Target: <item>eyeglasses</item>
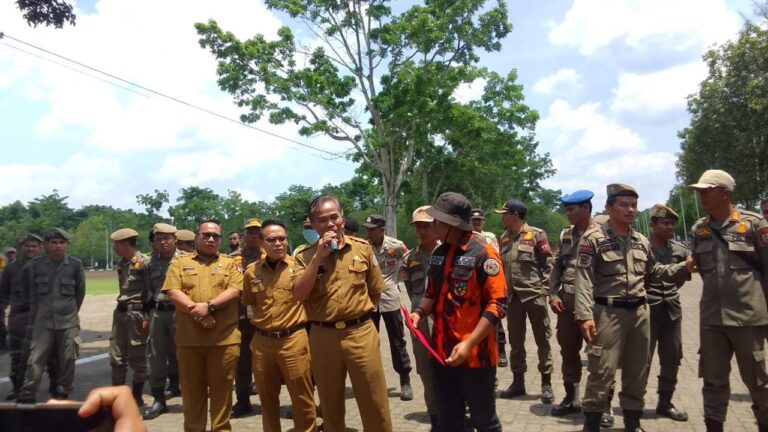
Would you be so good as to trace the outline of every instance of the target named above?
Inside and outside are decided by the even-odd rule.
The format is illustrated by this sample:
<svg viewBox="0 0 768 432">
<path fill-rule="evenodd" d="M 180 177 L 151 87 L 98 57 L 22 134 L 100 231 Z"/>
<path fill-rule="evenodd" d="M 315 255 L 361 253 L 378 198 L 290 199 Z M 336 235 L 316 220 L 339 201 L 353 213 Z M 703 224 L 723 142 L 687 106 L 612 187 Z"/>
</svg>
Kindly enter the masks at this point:
<svg viewBox="0 0 768 432">
<path fill-rule="evenodd" d="M 204 239 L 211 238 L 215 241 L 221 240 L 222 236 L 222 235 L 218 233 L 206 232 L 204 233 L 200 233 L 201 238 Z"/>
<path fill-rule="evenodd" d="M 273 244 L 279 242 L 281 243 L 287 241 L 287 237 L 285 236 L 279 236 L 275 237 L 272 237 L 264 239 L 267 243 Z"/>
</svg>

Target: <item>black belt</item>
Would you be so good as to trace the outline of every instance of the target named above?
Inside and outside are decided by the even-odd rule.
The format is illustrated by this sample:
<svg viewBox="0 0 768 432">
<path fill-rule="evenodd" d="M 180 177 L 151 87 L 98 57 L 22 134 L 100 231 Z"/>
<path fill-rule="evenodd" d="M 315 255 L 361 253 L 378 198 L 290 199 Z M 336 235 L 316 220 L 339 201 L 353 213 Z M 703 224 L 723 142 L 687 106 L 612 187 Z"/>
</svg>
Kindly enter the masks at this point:
<svg viewBox="0 0 768 432">
<path fill-rule="evenodd" d="M 268 338 L 277 339 L 285 338 L 298 331 L 306 328 L 306 323 L 301 323 L 303 324 L 298 324 L 283 330 L 273 331 L 267 331 L 254 327 L 256 333 Z"/>
<path fill-rule="evenodd" d="M 141 303 L 133 303 L 129 304 L 125 303 L 118 303 L 116 309 L 119 312 L 139 311 L 143 311 L 145 309 L 145 305 Z"/>
<path fill-rule="evenodd" d="M 312 324 L 322 327 L 331 328 L 342 329 L 353 326 L 363 323 L 371 318 L 371 313 L 369 312 L 360 317 L 354 319 L 343 321 L 331 321 L 327 322 L 321 321 L 312 321 Z"/>
<path fill-rule="evenodd" d="M 174 304 L 172 302 L 166 301 L 159 301 L 155 302 L 154 306 L 157 310 L 164 311 L 173 311 L 176 309 Z"/>
<path fill-rule="evenodd" d="M 635 309 L 647 303 L 646 297 L 625 298 L 607 297 L 595 297 L 594 300 L 596 304 L 604 305 L 611 307 L 627 309 Z"/>
</svg>

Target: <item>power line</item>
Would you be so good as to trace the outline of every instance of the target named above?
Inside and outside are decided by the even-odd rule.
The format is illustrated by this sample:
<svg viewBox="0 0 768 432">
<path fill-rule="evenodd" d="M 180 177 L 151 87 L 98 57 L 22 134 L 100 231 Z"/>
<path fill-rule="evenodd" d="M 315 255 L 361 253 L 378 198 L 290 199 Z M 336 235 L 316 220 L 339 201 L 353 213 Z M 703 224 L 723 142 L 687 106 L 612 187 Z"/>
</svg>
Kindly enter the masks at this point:
<svg viewBox="0 0 768 432">
<path fill-rule="evenodd" d="M 186 101 L 149 88 L 142 85 L 80 62 L 11 36 L 4 32 L 0 32 L 0 40 L 6 38 L 87 69 L 142 90 L 202 112 L 236 124 L 312 150 L 329 155 L 330 159 L 317 154 L 308 152 L 292 146 L 289 147 L 300 152 L 332 162 L 347 166 L 353 166 L 339 161 L 340 155 L 336 153 L 298 141 L 240 121 Z M 103 82 L 145 97 L 151 97 L 132 89 L 104 79 L 45 57 L 36 54 L 4 42 L 0 42 L 4 45 L 35 57 Z"/>
</svg>

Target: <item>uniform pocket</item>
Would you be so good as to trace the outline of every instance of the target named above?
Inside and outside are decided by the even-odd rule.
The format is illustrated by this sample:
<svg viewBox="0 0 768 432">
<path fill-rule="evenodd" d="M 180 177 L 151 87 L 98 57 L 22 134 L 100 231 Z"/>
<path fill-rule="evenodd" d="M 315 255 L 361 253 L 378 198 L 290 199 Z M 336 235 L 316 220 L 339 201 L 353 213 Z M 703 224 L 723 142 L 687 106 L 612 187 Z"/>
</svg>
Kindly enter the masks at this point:
<svg viewBox="0 0 768 432">
<path fill-rule="evenodd" d="M 646 272 L 647 263 L 648 259 L 648 255 L 644 252 L 640 250 L 634 249 L 632 250 L 633 266 L 633 270 L 635 274 L 640 275 L 644 275 Z"/>
<path fill-rule="evenodd" d="M 348 266 L 348 270 L 350 277 L 350 284 L 355 288 L 364 288 L 366 283 L 366 278 L 369 267 L 367 261 L 359 260 L 354 260 L 352 265 Z"/>
<path fill-rule="evenodd" d="M 588 345 L 586 349 L 587 357 L 587 368 L 588 372 L 596 374 L 600 373 L 602 369 L 602 359 L 603 347 L 596 345 Z"/>
<path fill-rule="evenodd" d="M 600 252 L 600 258 L 603 262 L 603 265 L 598 265 L 597 270 L 602 274 L 608 276 L 622 274 L 626 273 L 626 262 L 621 252 L 617 250 L 606 251 Z"/>
<path fill-rule="evenodd" d="M 75 280 L 72 278 L 62 278 L 60 285 L 61 294 L 65 296 L 71 296 L 75 295 Z"/>
<path fill-rule="evenodd" d="M 181 279 L 181 286 L 183 291 L 189 291 L 193 289 L 197 283 L 198 278 L 198 274 L 196 270 L 192 270 L 190 271 L 186 271 L 182 272 L 180 279 Z"/>
<path fill-rule="evenodd" d="M 49 291 L 49 280 L 48 276 L 36 276 L 34 280 L 36 293 L 41 294 L 47 294 Z"/>
<path fill-rule="evenodd" d="M 711 240 L 698 243 L 695 249 L 694 253 L 694 257 L 698 266 L 701 271 L 705 272 L 713 270 L 715 267 L 713 249 L 713 244 Z"/>
</svg>

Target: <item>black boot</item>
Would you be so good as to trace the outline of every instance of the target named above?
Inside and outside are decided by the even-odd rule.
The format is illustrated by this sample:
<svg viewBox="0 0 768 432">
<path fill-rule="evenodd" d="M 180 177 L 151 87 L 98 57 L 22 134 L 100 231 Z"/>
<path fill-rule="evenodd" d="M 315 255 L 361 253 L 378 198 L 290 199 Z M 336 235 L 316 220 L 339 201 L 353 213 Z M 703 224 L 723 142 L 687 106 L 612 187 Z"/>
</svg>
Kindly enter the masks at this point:
<svg viewBox="0 0 768 432">
<path fill-rule="evenodd" d="M 178 374 L 168 374 L 168 379 L 169 383 L 167 388 L 164 394 L 166 400 L 169 399 L 180 396 L 181 394 L 179 383 L 179 378 Z"/>
<path fill-rule="evenodd" d="M 237 402 L 232 406 L 231 415 L 233 418 L 237 418 L 242 417 L 249 414 L 253 412 L 253 406 L 250 401 L 250 397 L 247 396 L 242 398 L 239 396 Z"/>
<path fill-rule="evenodd" d="M 581 411 L 581 403 L 578 392 L 578 385 L 573 383 L 565 382 L 564 386 L 566 393 L 565 397 L 558 406 L 552 408 L 551 415 L 558 417 L 561 417 L 569 414 L 576 413 Z"/>
<path fill-rule="evenodd" d="M 437 430 L 437 415 L 435 414 L 431 414 L 429 415 L 430 421 L 430 432 L 438 431 Z"/>
<path fill-rule="evenodd" d="M 524 378 L 524 373 L 513 373 L 513 381 L 507 389 L 500 392 L 500 397 L 506 399 L 510 399 L 526 395 L 526 392 Z"/>
<path fill-rule="evenodd" d="M 154 402 L 148 409 L 144 411 L 143 415 L 143 419 L 150 420 L 159 417 L 160 415 L 168 412 L 164 389 L 161 387 L 151 389 L 151 393 L 154 398 Z"/>
<path fill-rule="evenodd" d="M 614 423 L 614 419 L 612 409 L 612 400 L 615 391 L 614 384 L 612 384 L 608 391 L 607 398 L 607 405 L 608 407 L 604 413 L 603 411 L 600 421 L 600 427 L 608 429 L 613 427 Z"/>
<path fill-rule="evenodd" d="M 551 374 L 542 374 L 542 383 L 541 396 L 540 398 L 543 404 L 552 404 L 555 399 L 551 382 Z"/>
<path fill-rule="evenodd" d="M 584 412 L 585 419 L 583 428 L 581 432 L 600 432 L 600 420 L 603 413 L 597 412 Z"/>
<path fill-rule="evenodd" d="M 659 392 L 659 399 L 656 411 L 658 415 L 672 419 L 672 420 L 684 422 L 688 420 L 688 415 L 684 410 L 676 408 L 671 401 L 673 393 L 671 392 Z"/>
<path fill-rule="evenodd" d="M 505 347 L 503 346 L 499 346 L 499 358 L 498 362 L 497 367 L 502 368 L 507 368 L 509 363 L 506 354 Z"/>
<path fill-rule="evenodd" d="M 646 432 L 642 428 L 640 424 L 640 419 L 642 415 L 642 411 L 638 410 L 623 410 L 625 428 L 624 429 L 625 432 Z"/>
<path fill-rule="evenodd" d="M 400 398 L 403 401 L 409 401 L 413 399 L 413 391 L 410 382 L 410 378 L 408 374 L 402 374 L 400 377 L 400 383 L 401 387 Z"/>
<path fill-rule="evenodd" d="M 718 421 L 710 418 L 705 418 L 704 420 L 705 422 L 706 432 L 723 432 L 724 430 L 723 425 L 724 427 L 723 422 Z"/>
<path fill-rule="evenodd" d="M 144 382 L 134 382 L 132 388 L 132 393 L 137 405 L 137 406 L 141 407 L 145 406 L 142 396 L 144 384 Z"/>
<path fill-rule="evenodd" d="M 768 432 L 768 425 L 764 424 L 759 424 L 758 422 L 758 432 Z"/>
<path fill-rule="evenodd" d="M 18 397 L 20 390 L 20 388 L 14 387 L 10 393 L 6 396 L 5 400 L 8 401 L 15 401 Z"/>
</svg>

